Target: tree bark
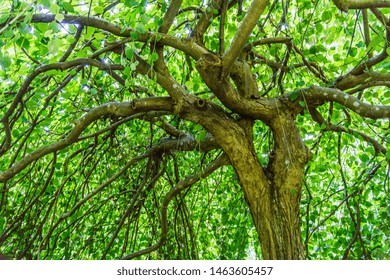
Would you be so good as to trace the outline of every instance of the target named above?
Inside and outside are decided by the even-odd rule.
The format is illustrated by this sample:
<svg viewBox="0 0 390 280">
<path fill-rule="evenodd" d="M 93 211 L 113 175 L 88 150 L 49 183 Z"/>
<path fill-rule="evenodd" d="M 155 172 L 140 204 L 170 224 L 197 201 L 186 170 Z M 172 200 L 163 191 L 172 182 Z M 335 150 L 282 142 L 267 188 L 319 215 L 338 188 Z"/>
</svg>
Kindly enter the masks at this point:
<svg viewBox="0 0 390 280">
<path fill-rule="evenodd" d="M 304 168 L 309 159 L 309 153 L 300 136 L 293 117 L 286 115 L 277 117 L 270 125 L 273 131 L 275 144 L 269 164 L 266 168 L 262 167 L 255 151 L 252 139 L 252 130 L 253 120 L 242 120 L 234 125 L 225 123 L 217 126 L 211 126 L 214 136 L 226 153 L 237 174 L 255 225 L 262 250 L 263 259 L 305 259 L 304 247 L 302 243 L 300 227 L 300 201 L 302 189 L 302 181 L 304 173 Z"/>
<path fill-rule="evenodd" d="M 269 164 L 265 171 L 261 165 L 252 145 L 237 145 L 231 146 L 231 151 L 225 148 L 238 175 L 240 183 L 246 198 L 262 249 L 263 259 L 305 259 L 304 249 L 301 237 L 299 212 L 304 167 L 308 159 L 308 153 L 300 138 L 294 120 L 281 118 L 274 125 L 274 137 L 279 137 L 279 140 L 275 139 L 275 149 Z M 235 156 L 236 152 L 241 156 Z M 291 137 L 289 140 L 284 137 Z M 288 127 L 285 122 L 289 123 Z M 279 126 L 286 125 L 286 127 Z"/>
</svg>

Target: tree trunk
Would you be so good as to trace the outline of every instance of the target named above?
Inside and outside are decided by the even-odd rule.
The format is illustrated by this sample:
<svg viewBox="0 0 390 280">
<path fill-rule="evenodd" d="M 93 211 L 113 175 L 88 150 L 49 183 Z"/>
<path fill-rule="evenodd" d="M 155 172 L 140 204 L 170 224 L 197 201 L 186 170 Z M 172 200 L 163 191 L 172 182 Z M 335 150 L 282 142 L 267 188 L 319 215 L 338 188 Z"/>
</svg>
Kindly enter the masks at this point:
<svg viewBox="0 0 390 280">
<path fill-rule="evenodd" d="M 254 165 L 243 170 L 236 165 L 236 170 L 239 175 L 241 185 L 248 203 L 250 210 L 258 235 L 261 246 L 264 259 L 304 259 L 304 251 L 301 238 L 299 211 L 301 189 L 300 185 L 298 191 L 292 191 L 291 185 L 294 181 L 298 181 L 298 178 L 286 178 L 286 180 L 280 180 L 277 178 L 273 180 L 262 180 L 257 166 L 254 168 L 257 158 L 253 158 Z M 295 188 L 298 187 L 295 183 Z"/>
<path fill-rule="evenodd" d="M 302 188 L 302 181 L 304 174 L 304 168 L 310 158 L 310 153 L 303 143 L 298 130 L 296 126 L 293 114 L 281 114 L 270 123 L 274 138 L 274 148 L 268 166 L 264 171 L 268 180 L 264 184 L 265 190 L 260 198 L 255 200 L 248 197 L 250 207 L 252 215 L 260 240 L 264 259 L 304 259 L 305 255 L 301 237 L 300 224 L 300 203 Z M 254 183 L 250 184 L 242 180 L 241 183 L 245 192 L 249 188 L 258 188 L 259 182 L 259 177 L 254 174 L 246 174 L 252 170 L 242 170 L 243 176 L 255 178 Z M 288 112 L 288 110 L 282 110 L 281 112 Z"/>
<path fill-rule="evenodd" d="M 221 143 L 238 175 L 240 183 L 245 195 L 258 235 L 264 259 L 306 259 L 300 231 L 300 202 L 304 169 L 309 157 L 309 152 L 303 143 L 292 116 L 279 116 L 270 124 L 274 137 L 274 149 L 267 168 L 262 167 L 254 150 L 251 133 L 245 137 L 247 141 L 243 141 L 242 136 L 229 132 L 232 138 L 228 146 Z"/>
<path fill-rule="evenodd" d="M 289 191 L 286 185 L 278 185 L 274 182 L 267 182 L 265 191 L 261 196 L 256 198 L 246 195 L 250 210 L 258 235 L 262 250 L 263 259 L 305 259 L 304 249 L 301 238 L 299 211 L 299 206 L 300 194 L 294 194 Z M 251 184 L 242 184 L 245 194 L 250 189 L 259 189 L 258 185 L 265 185 L 258 179 L 255 176 Z M 254 176 L 256 175 L 246 171 L 246 176 Z"/>
</svg>

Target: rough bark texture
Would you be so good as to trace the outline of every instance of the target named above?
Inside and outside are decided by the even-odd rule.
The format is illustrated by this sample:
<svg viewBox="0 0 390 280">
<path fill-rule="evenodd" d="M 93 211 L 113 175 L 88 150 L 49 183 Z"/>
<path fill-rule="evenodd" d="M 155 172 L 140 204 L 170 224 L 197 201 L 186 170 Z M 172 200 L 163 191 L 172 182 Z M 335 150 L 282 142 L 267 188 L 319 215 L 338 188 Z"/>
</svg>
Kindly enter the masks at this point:
<svg viewBox="0 0 390 280">
<path fill-rule="evenodd" d="M 233 134 L 229 143 L 220 143 L 229 156 L 230 160 L 236 171 L 250 209 L 253 220 L 257 230 L 262 249 L 264 259 L 305 259 L 304 250 L 301 239 L 299 209 L 302 187 L 303 169 L 308 158 L 306 150 L 301 141 L 293 120 L 280 118 L 274 125 L 274 132 L 276 140 L 273 158 L 269 164 L 268 169 L 264 171 L 250 143 L 251 135 L 246 135 L 247 141 L 243 141 L 239 134 Z"/>
</svg>

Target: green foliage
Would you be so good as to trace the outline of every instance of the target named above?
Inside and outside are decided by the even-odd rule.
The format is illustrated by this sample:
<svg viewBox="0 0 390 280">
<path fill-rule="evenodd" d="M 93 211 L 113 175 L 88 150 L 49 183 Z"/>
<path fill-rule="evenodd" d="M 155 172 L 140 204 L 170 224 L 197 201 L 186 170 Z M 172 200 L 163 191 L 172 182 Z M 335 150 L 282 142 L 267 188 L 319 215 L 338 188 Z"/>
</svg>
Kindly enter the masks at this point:
<svg viewBox="0 0 390 280">
<path fill-rule="evenodd" d="M 180 117 L 154 111 L 148 113 L 140 112 L 127 118 L 105 113 L 83 129 L 76 141 L 39 158 L 0 186 L 0 251 L 20 259 L 117 259 L 158 243 L 161 235 L 161 210 L 165 197 L 175 186 L 196 174 L 201 174 L 223 151 L 218 147 L 203 152 L 200 146 L 208 140 L 208 133 L 199 123 L 183 121 Z M 284 1 L 276 1 L 272 12 L 269 5 L 247 42 L 254 43 L 260 38 L 289 37 L 297 49 L 288 44 L 260 44 L 255 46 L 251 66 L 262 97 L 275 98 L 290 92 L 286 102 L 297 102 L 303 109 L 296 121 L 303 139 L 313 156 L 306 168 L 301 205 L 302 234 L 308 259 L 390 259 L 390 165 L 390 133 L 388 119 L 369 120 L 335 102 L 324 102 L 316 108 L 325 119 L 325 123 L 315 122 L 299 89 L 316 85 L 327 86 L 353 69 L 371 53 L 377 56 L 386 44 L 383 25 L 370 13 L 369 18 L 372 37 L 368 45 L 361 30 L 362 14 L 358 12 L 341 13 L 330 1 L 292 1 L 288 10 L 282 7 Z M 159 37 L 148 35 L 159 31 L 171 1 L 107 1 L 24 0 L 20 1 L 1 1 L 0 14 L 0 119 L 5 115 L 26 85 L 8 123 L 12 141 L 1 140 L 1 148 L 9 146 L 0 157 L 0 173 L 29 156 L 32 152 L 62 141 L 76 125 L 76 121 L 92 110 L 110 102 L 127 102 L 140 98 L 168 96 L 154 74 L 158 63 L 165 62 L 172 78 L 193 96 L 200 97 L 230 113 L 232 118 L 240 119 L 215 98 L 196 70 L 196 61 L 183 51 L 170 46 L 160 52 Z M 215 172 L 179 192 L 167 207 L 168 229 L 164 246 L 138 259 L 233 259 L 262 258 L 261 250 L 249 210 L 233 168 L 223 165 Z M 192 35 L 203 12 L 213 18 L 202 43 L 212 53 L 224 53 L 235 36 L 245 13 L 238 15 L 236 6 L 230 9 L 225 17 L 224 36 L 225 45 L 221 47 L 219 11 L 208 7 L 209 1 L 185 1 L 166 35 L 184 39 Z M 263 123 L 256 120 L 253 132 L 254 146 L 262 166 L 266 169 L 271 159 L 274 146 L 272 131 Z M 363 103 L 390 106 L 390 93 L 384 86 L 366 89 L 359 97 Z M 104 20 L 105 26 L 98 28 L 64 21 L 68 15 L 89 16 Z M 188 134 L 195 144 L 186 150 L 177 148 L 153 150 L 158 145 L 179 139 Z M 59 67 L 45 71 L 44 66 L 78 60 L 91 58 L 99 67 L 86 62 L 72 67 Z M 376 65 L 376 73 L 388 75 L 390 63 L 388 57 Z M 50 22 L 34 22 L 33 14 L 54 14 L 55 20 Z M 124 36 L 118 36 L 106 29 L 109 23 L 117 25 Z M 2 123 L 0 140 L 9 137 Z M 142 71 L 139 57 L 151 67 Z M 339 131 L 331 131 L 329 124 L 338 125 Z M 296 196 L 297 191 L 291 187 L 291 195 Z M 107 50 L 114 43 L 118 48 Z M 105 69 L 107 65 L 117 68 Z"/>
</svg>

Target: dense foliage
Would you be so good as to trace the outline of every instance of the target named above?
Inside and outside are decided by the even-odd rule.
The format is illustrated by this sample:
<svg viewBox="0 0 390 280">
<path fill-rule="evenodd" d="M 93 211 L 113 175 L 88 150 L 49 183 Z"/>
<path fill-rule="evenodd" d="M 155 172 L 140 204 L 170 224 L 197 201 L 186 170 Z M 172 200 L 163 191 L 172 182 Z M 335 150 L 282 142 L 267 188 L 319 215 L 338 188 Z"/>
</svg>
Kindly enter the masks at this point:
<svg viewBox="0 0 390 280">
<path fill-rule="evenodd" d="M 192 115 L 192 110 L 177 112 L 173 105 L 193 103 L 199 112 L 207 104 L 238 123 L 246 113 L 236 109 L 205 82 L 197 62 L 205 52 L 220 57 L 229 52 L 243 26 L 253 1 L 89 0 L 2 0 L 0 11 L 0 252 L 17 259 L 235 259 L 262 258 L 260 243 L 241 184 L 218 139 L 202 122 L 208 115 Z M 390 107 L 390 62 L 389 58 L 390 22 L 386 15 L 388 8 L 372 6 L 342 10 L 331 1 L 319 0 L 260 1 L 267 5 L 245 39 L 245 44 L 240 50 L 245 56 L 233 57 L 235 61 L 245 61 L 257 83 L 259 96 L 244 97 L 256 100 L 287 100 L 294 109 L 296 126 L 311 155 L 310 161 L 305 165 L 300 206 L 300 224 L 306 259 L 390 259 Z M 266 170 L 274 155 L 275 135 L 266 120 L 249 115 L 253 121 L 253 145 L 260 164 Z M 311 86 L 316 86 L 322 97 L 308 102 Z M 233 76 L 237 92 L 248 83 Z"/>
</svg>

